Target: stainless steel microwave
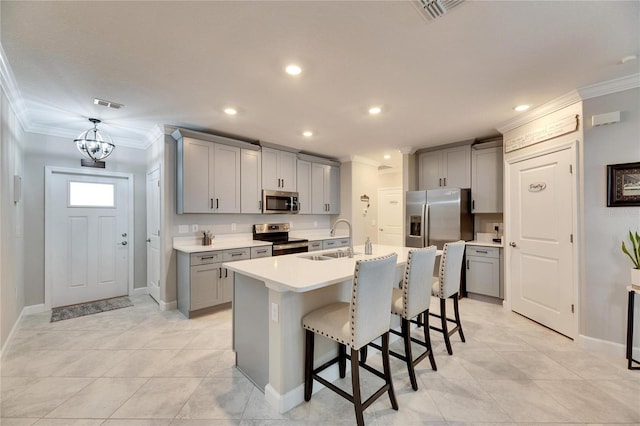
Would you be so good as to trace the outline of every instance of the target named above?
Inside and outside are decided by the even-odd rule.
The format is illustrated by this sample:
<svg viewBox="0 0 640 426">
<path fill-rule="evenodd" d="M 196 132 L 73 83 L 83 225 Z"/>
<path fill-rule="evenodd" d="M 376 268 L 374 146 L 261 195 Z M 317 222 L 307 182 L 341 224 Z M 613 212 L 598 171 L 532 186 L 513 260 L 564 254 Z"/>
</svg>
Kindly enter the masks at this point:
<svg viewBox="0 0 640 426">
<path fill-rule="evenodd" d="M 268 190 L 263 190 L 262 201 L 262 213 L 267 214 L 297 214 L 299 211 L 298 192 L 291 192 Z"/>
</svg>

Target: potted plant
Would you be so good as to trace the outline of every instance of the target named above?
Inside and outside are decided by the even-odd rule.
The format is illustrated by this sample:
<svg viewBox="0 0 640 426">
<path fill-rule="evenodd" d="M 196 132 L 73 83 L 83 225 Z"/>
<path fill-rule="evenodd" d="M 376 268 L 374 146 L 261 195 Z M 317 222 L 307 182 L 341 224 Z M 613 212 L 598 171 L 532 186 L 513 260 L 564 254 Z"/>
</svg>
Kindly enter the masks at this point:
<svg viewBox="0 0 640 426">
<path fill-rule="evenodd" d="M 633 264 L 633 268 L 631 270 L 631 282 L 632 286 L 640 288 L 640 234 L 636 231 L 635 235 L 629 230 L 629 239 L 631 243 L 631 251 L 627 248 L 624 241 L 622 243 L 621 248 L 623 252 L 630 258 Z"/>
</svg>

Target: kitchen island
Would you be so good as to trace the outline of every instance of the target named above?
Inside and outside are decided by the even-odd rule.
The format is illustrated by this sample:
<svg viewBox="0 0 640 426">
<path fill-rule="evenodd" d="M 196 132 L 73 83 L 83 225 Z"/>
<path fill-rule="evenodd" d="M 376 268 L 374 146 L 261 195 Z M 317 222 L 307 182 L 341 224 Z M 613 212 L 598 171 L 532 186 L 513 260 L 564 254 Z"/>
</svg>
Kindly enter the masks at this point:
<svg viewBox="0 0 640 426">
<path fill-rule="evenodd" d="M 304 331 L 301 325 L 302 317 L 315 309 L 337 301 L 349 301 L 353 274 L 356 260 L 382 256 L 393 252 L 397 253 L 397 282 L 401 278 L 409 249 L 404 247 L 373 245 L 373 255 L 364 255 L 364 246 L 355 247 L 355 257 L 327 258 L 322 255 L 331 251 L 323 251 L 240 261 L 223 265 L 235 272 L 233 302 L 233 341 L 237 368 L 265 392 L 265 399 L 282 414 L 303 401 L 304 375 L 303 367 L 304 353 Z M 315 359 L 317 364 L 327 361 L 337 353 L 335 343 L 321 338 L 316 341 Z M 335 370 L 327 370 L 329 380 L 338 379 L 337 366 Z M 314 390 L 320 390 L 321 386 L 315 386 Z"/>
</svg>

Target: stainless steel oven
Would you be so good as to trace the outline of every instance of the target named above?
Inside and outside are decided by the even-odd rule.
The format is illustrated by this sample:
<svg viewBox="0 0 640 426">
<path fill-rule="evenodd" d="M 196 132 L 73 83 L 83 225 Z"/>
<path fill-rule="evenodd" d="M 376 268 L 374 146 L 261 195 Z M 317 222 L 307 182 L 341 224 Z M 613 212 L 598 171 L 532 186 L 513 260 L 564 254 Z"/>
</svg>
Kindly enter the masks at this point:
<svg viewBox="0 0 640 426">
<path fill-rule="evenodd" d="M 303 239 L 289 238 L 288 234 L 289 228 L 289 223 L 282 223 L 280 224 L 256 224 L 253 228 L 253 239 L 256 240 L 265 241 L 273 243 L 272 250 L 272 255 L 276 256 L 296 253 L 307 252 L 308 250 L 308 239 Z"/>
<path fill-rule="evenodd" d="M 263 190 L 262 199 L 262 205 L 263 209 L 262 213 L 269 214 L 295 214 L 299 212 L 298 192 L 291 192 L 267 190 Z"/>
</svg>

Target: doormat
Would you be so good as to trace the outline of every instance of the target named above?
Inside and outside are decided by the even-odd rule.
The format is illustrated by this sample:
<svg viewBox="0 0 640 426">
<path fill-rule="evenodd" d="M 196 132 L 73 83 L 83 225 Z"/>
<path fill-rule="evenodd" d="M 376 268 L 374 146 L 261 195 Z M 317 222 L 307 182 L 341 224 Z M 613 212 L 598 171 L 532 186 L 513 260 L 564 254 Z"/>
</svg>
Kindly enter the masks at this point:
<svg viewBox="0 0 640 426">
<path fill-rule="evenodd" d="M 133 304 L 127 296 L 113 298 L 62 307 L 54 308 L 52 310 L 51 322 L 55 322 L 87 315 L 118 309 L 133 306 Z"/>
</svg>

